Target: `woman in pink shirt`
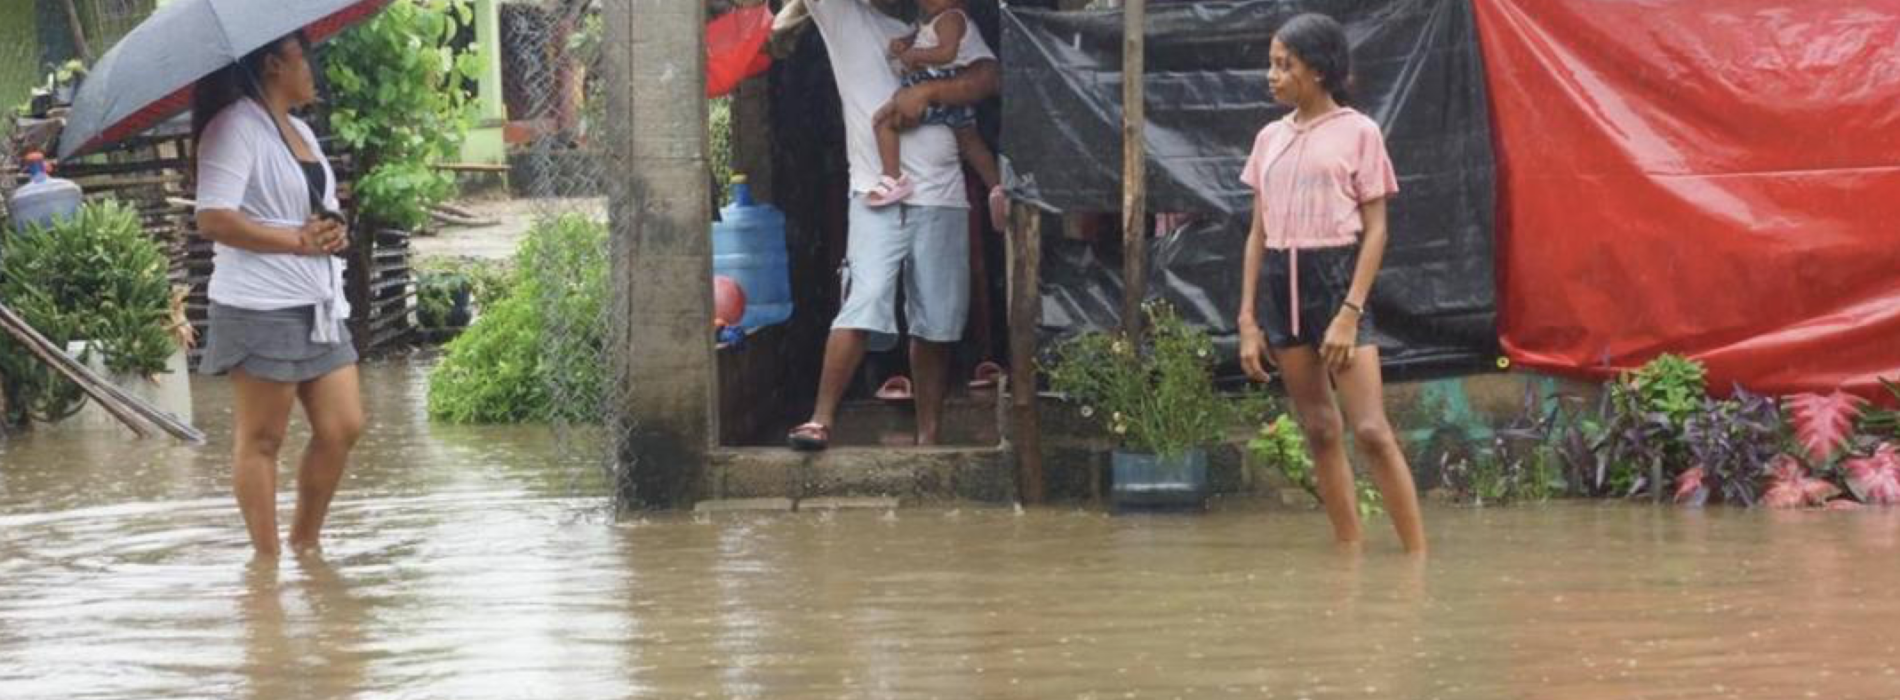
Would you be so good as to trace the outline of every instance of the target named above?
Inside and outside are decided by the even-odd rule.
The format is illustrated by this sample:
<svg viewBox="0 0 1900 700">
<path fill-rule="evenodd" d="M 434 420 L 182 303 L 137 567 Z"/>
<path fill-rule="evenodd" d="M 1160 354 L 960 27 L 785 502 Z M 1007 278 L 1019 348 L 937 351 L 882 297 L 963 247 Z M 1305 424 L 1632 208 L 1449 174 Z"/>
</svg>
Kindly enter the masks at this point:
<svg viewBox="0 0 1900 700">
<path fill-rule="evenodd" d="M 1280 369 L 1314 459 L 1321 495 L 1339 542 L 1356 544 L 1361 538 L 1352 475 L 1342 440 L 1347 426 L 1372 473 L 1407 552 L 1424 553 L 1426 544 L 1413 478 L 1385 412 L 1378 347 L 1366 337 L 1370 319 L 1366 304 L 1388 241 L 1386 199 L 1397 192 L 1397 181 L 1377 123 L 1345 105 L 1351 77 L 1349 45 L 1341 25 L 1324 15 L 1304 13 L 1277 30 L 1270 49 L 1269 83 L 1274 98 L 1295 111 L 1260 130 L 1241 178 L 1255 193 L 1255 212 L 1244 258 L 1243 298 L 1239 318 L 1242 367 L 1254 381 L 1268 381 L 1266 362 Z"/>
</svg>

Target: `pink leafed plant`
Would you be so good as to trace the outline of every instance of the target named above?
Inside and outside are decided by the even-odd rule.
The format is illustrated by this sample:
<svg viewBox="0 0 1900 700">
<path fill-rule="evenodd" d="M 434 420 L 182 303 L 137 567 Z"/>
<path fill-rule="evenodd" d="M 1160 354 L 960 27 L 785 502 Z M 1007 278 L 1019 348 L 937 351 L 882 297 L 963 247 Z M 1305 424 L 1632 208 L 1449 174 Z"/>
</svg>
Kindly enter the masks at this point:
<svg viewBox="0 0 1900 700">
<path fill-rule="evenodd" d="M 1706 503 L 1710 490 L 1707 483 L 1708 471 L 1704 466 L 1697 466 L 1683 472 L 1677 476 L 1677 486 L 1674 498 L 1675 503 L 1683 505 L 1700 506 Z"/>
<path fill-rule="evenodd" d="M 1805 466 L 1791 456 L 1783 454 L 1777 457 L 1770 466 L 1770 485 L 1763 494 L 1761 502 L 1769 508 L 1793 508 L 1826 506 L 1829 499 L 1841 493 L 1839 488 L 1826 480 L 1810 476 Z"/>
<path fill-rule="evenodd" d="M 1849 487 L 1857 498 L 1868 504 L 1887 505 L 1900 504 L 1900 449 L 1894 442 L 1881 444 L 1872 456 L 1844 461 L 1843 465 Z"/>
<path fill-rule="evenodd" d="M 1865 399 L 1840 391 L 1825 395 L 1810 393 L 1789 397 L 1785 402 L 1790 411 L 1799 441 L 1806 450 L 1813 464 L 1820 465 L 1827 463 L 1853 433 L 1855 420 L 1860 412 Z"/>
</svg>

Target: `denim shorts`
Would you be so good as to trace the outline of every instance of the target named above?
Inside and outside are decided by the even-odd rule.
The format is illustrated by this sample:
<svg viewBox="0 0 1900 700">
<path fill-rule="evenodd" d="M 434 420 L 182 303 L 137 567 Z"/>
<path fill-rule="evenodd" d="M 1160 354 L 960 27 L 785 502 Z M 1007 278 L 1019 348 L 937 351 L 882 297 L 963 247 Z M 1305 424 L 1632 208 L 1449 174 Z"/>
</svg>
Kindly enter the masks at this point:
<svg viewBox="0 0 1900 700">
<path fill-rule="evenodd" d="M 844 301 L 832 328 L 869 331 L 871 351 L 884 351 L 896 346 L 896 296 L 901 282 L 904 291 L 909 334 L 914 338 L 941 344 L 960 341 L 968 318 L 970 285 L 968 209 L 900 204 L 874 209 L 864 204 L 862 196 L 854 195 L 849 205 L 848 238 L 845 263 L 840 272 Z"/>
</svg>

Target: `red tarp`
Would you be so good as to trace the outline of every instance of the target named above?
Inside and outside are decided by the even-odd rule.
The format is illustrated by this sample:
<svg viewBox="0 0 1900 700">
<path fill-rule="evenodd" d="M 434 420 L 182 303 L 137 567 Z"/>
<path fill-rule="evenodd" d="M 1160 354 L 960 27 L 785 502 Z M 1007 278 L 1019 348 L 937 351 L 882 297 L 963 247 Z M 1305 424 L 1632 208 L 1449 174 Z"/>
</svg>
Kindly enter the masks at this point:
<svg viewBox="0 0 1900 700">
<path fill-rule="evenodd" d="M 1738 382 L 1752 390 L 1782 393 L 1847 389 L 1877 397 L 1876 376 L 1900 377 L 1900 0 L 1682 0 L 1671 2 L 1576 0 L 1475 0 L 1492 104 L 1500 174 L 1498 244 L 1501 342 L 1513 361 L 1532 367 L 1597 377 L 1640 364 L 1666 351 L 1706 362 L 1713 390 Z"/>
<path fill-rule="evenodd" d="M 716 98 L 730 93 L 745 79 L 763 72 L 770 67 L 771 57 L 762 49 L 770 37 L 773 14 L 767 4 L 730 11 L 708 23 L 706 41 L 708 55 L 707 98 Z"/>
</svg>

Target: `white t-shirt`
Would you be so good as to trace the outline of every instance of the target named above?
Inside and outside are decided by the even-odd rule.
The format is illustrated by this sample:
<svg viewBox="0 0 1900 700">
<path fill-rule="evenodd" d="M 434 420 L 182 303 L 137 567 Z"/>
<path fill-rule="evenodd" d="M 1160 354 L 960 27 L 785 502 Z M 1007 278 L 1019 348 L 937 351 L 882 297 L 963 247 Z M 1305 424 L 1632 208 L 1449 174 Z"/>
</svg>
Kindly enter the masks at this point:
<svg viewBox="0 0 1900 700">
<path fill-rule="evenodd" d="M 900 77 L 886 61 L 890 41 L 910 33 L 912 27 L 869 6 L 867 0 L 806 0 L 810 15 L 824 38 L 841 98 L 852 192 L 861 194 L 875 188 L 883 172 L 873 124 L 873 116 L 900 89 Z M 916 188 L 906 202 L 912 205 L 969 208 L 955 135 L 946 126 L 926 125 L 903 132 L 900 143 L 902 170 L 913 178 Z M 977 34 L 973 25 L 968 33 Z"/>
<path fill-rule="evenodd" d="M 245 98 L 228 107 L 206 126 L 198 151 L 197 211 L 237 211 L 261 224 L 298 229 L 311 217 L 309 191 L 302 171 L 266 110 L 254 101 Z M 263 311 L 331 303 L 336 318 L 347 318 L 351 310 L 342 292 L 346 261 L 330 256 L 259 253 L 215 243 L 213 269 L 207 293 L 210 300 L 224 306 Z M 335 178 L 309 126 L 293 117 L 291 121 L 324 168 L 328 184 L 323 195 L 326 208 L 339 210 L 335 192 Z"/>
</svg>

